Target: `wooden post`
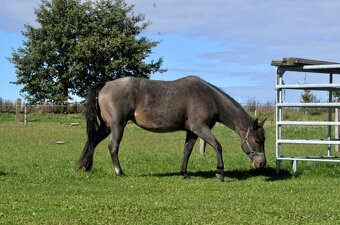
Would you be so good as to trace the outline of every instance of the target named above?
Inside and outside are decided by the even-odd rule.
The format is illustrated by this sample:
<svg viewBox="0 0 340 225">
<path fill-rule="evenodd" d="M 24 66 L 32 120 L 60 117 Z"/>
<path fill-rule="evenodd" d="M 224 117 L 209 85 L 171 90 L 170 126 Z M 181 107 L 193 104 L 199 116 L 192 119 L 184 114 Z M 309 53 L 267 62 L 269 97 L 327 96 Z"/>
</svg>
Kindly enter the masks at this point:
<svg viewBox="0 0 340 225">
<path fill-rule="evenodd" d="M 200 153 L 203 154 L 206 152 L 206 142 L 202 139 L 200 137 Z"/>
<path fill-rule="evenodd" d="M 20 116 L 21 104 L 21 100 L 19 97 L 16 101 L 16 114 L 15 121 L 18 122 L 20 121 Z"/>
</svg>

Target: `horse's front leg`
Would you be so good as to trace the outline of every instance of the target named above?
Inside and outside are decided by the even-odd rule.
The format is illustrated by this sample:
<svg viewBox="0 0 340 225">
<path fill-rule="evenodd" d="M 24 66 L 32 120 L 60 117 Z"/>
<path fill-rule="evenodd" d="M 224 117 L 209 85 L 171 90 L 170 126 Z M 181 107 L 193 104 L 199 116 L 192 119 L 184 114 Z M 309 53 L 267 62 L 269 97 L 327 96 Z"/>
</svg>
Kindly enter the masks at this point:
<svg viewBox="0 0 340 225">
<path fill-rule="evenodd" d="M 224 167 L 222 155 L 222 149 L 221 145 L 217 140 L 208 126 L 203 126 L 197 126 L 193 128 L 193 132 L 198 136 L 200 137 L 214 148 L 216 152 L 217 164 L 217 169 L 216 176 L 219 180 L 224 181 Z"/>
<path fill-rule="evenodd" d="M 216 142 L 214 146 L 215 150 L 216 150 L 217 164 L 217 170 L 216 177 L 222 181 L 224 181 L 224 165 L 222 157 L 222 148 L 219 142 L 216 139 Z"/>
<path fill-rule="evenodd" d="M 190 131 L 187 131 L 186 139 L 185 144 L 184 150 L 183 153 L 184 155 L 181 169 L 181 173 L 185 179 L 190 178 L 187 173 L 187 169 L 188 161 L 192 151 L 194 145 L 197 139 L 197 135 L 196 135 Z"/>
<path fill-rule="evenodd" d="M 115 173 L 119 176 L 125 176 L 121 168 L 118 155 L 119 151 L 119 146 L 123 136 L 124 126 L 111 126 L 111 133 L 109 145 L 108 145 L 112 161 L 115 171 Z"/>
</svg>

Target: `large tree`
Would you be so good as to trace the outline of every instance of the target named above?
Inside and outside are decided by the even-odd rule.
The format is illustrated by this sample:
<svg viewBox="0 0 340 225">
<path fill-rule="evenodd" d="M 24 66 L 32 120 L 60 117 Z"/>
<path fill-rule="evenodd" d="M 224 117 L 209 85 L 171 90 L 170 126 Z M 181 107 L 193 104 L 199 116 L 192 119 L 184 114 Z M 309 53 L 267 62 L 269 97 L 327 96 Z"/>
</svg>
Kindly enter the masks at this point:
<svg viewBox="0 0 340 225">
<path fill-rule="evenodd" d="M 132 5 L 128 5 L 122 0 L 100 0 L 95 2 L 88 0 L 84 1 L 78 0 L 42 0 L 39 8 L 35 10 L 36 20 L 39 26 L 26 25 L 23 34 L 26 38 L 22 46 L 13 52 L 10 60 L 16 65 L 17 81 L 14 83 L 23 85 L 22 91 L 31 102 L 41 102 L 48 101 L 57 103 L 66 102 L 69 98 L 70 94 L 85 97 L 89 88 L 95 83 L 108 81 L 117 78 L 128 76 L 147 78 L 154 72 L 161 72 L 162 58 L 147 61 L 152 49 L 160 43 L 150 40 L 141 34 L 148 26 L 150 22 L 144 22 L 144 15 L 134 15 Z"/>
</svg>

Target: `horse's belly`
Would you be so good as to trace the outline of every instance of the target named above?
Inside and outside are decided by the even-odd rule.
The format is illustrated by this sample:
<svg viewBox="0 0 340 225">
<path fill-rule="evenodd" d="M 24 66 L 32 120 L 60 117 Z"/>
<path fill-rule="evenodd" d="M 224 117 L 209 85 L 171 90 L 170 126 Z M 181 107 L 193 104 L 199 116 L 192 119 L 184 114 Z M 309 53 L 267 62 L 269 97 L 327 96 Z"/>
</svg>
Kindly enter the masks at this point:
<svg viewBox="0 0 340 225">
<path fill-rule="evenodd" d="M 183 122 L 181 117 L 177 114 L 170 114 L 169 112 L 165 111 L 157 111 L 147 112 L 149 111 L 140 112 L 136 111 L 134 114 L 134 122 L 139 126 L 143 128 L 151 131 L 160 132 L 165 132 L 177 130 L 182 129 L 184 123 Z"/>
</svg>

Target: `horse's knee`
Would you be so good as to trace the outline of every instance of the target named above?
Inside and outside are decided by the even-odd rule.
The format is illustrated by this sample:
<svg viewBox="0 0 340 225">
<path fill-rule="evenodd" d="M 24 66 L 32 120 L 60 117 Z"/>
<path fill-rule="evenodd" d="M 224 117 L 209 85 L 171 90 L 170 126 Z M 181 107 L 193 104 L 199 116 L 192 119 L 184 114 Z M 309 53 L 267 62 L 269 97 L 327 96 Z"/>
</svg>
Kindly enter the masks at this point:
<svg viewBox="0 0 340 225">
<path fill-rule="evenodd" d="M 109 144 L 108 145 L 109 150 L 111 154 L 117 154 L 119 146 L 118 142 L 114 140 L 110 140 Z"/>
<path fill-rule="evenodd" d="M 215 146 L 214 146 L 217 153 L 222 153 L 222 148 L 221 144 L 217 141 L 216 140 Z"/>
</svg>

